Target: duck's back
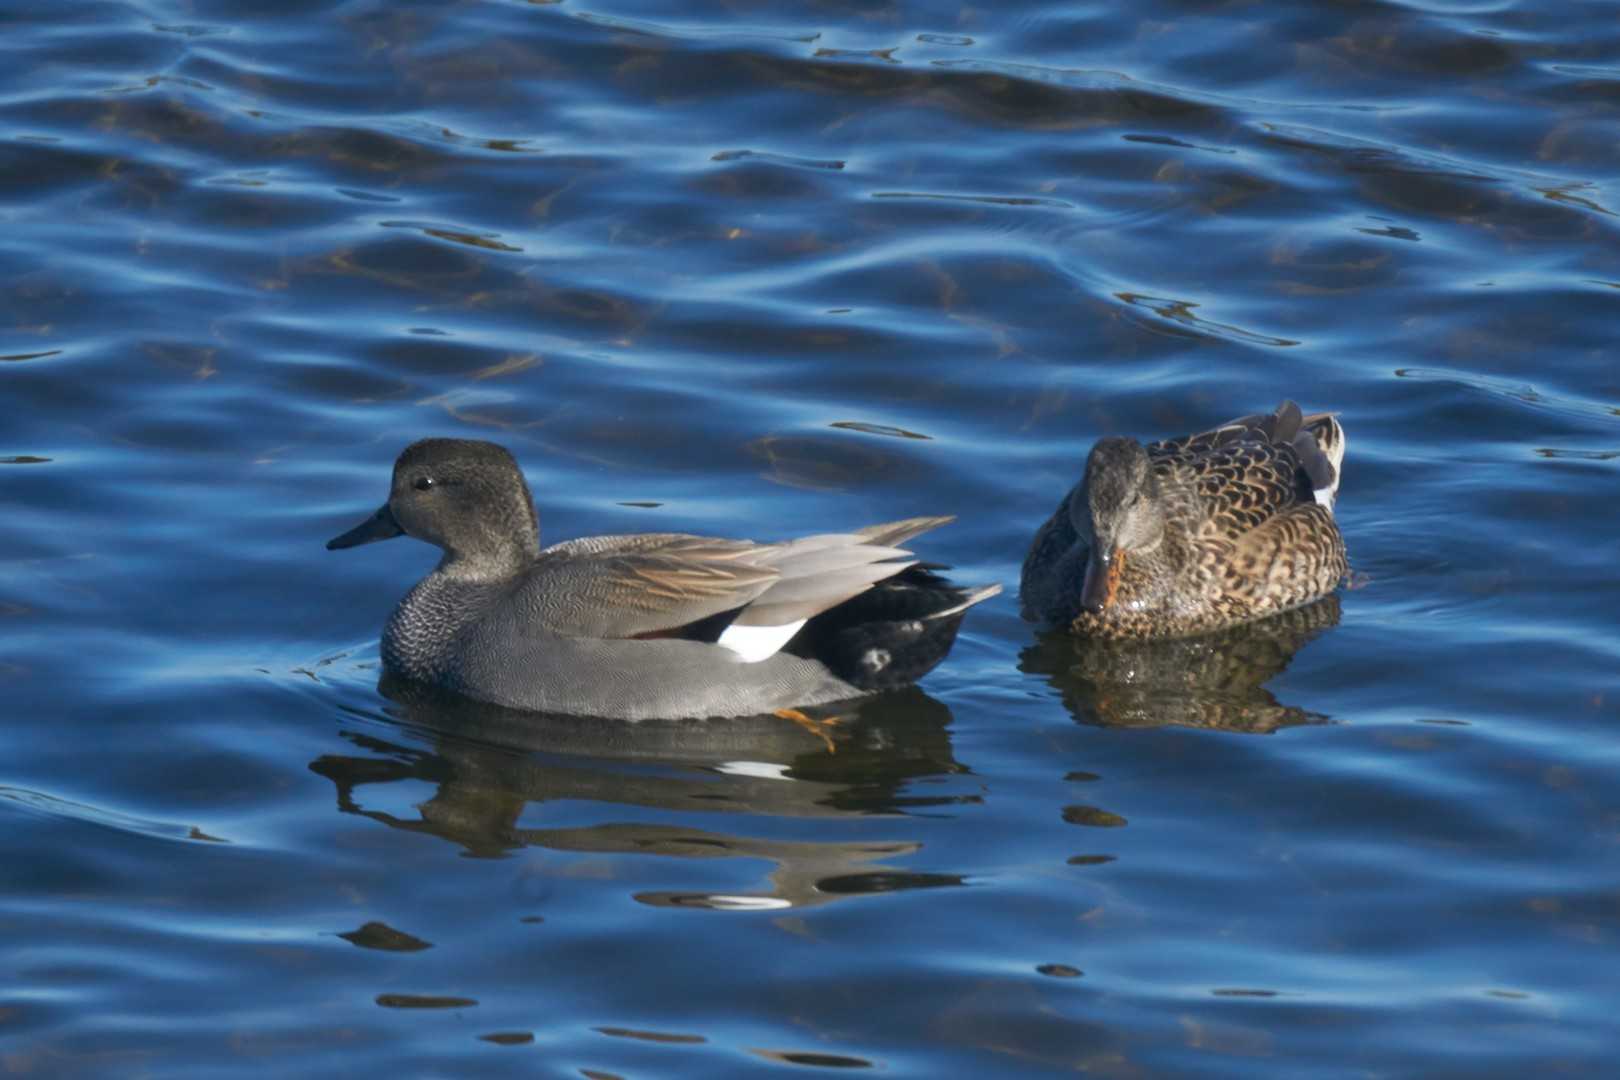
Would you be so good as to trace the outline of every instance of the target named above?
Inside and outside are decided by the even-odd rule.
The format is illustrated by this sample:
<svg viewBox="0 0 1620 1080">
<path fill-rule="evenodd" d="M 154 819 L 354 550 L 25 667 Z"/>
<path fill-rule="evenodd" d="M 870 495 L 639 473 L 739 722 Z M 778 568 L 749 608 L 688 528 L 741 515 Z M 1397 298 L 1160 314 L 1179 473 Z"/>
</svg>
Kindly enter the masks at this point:
<svg viewBox="0 0 1620 1080">
<path fill-rule="evenodd" d="M 1150 444 L 1146 449 L 1160 483 L 1177 502 L 1174 518 L 1198 534 L 1234 537 L 1263 524 L 1272 517 L 1312 503 L 1331 508 L 1336 495 L 1344 446 L 1343 430 L 1331 414 L 1302 415 L 1293 402 L 1285 402 L 1275 413 L 1246 416 L 1205 432 Z"/>
<path fill-rule="evenodd" d="M 1184 633 L 1228 625 L 1295 608 L 1333 591 L 1348 569 L 1344 546 L 1331 509 L 1336 496 L 1345 441 L 1342 429 L 1331 413 L 1303 416 L 1293 402 L 1286 402 L 1274 413 L 1244 417 L 1210 431 L 1153 444 L 1147 448 L 1163 489 L 1174 507 L 1169 522 L 1183 531 L 1187 540 L 1189 591 L 1200 599 L 1183 604 Z"/>
</svg>

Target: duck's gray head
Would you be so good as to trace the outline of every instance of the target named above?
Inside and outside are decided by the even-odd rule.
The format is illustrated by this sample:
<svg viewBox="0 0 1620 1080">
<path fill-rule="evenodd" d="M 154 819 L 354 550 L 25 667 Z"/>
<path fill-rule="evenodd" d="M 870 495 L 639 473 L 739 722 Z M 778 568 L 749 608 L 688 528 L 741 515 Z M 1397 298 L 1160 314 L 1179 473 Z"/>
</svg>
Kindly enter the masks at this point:
<svg viewBox="0 0 1620 1080">
<path fill-rule="evenodd" d="M 1113 437 L 1098 440 L 1089 455 L 1081 488 L 1070 500 L 1071 522 L 1090 550 L 1080 597 L 1082 608 L 1095 614 L 1113 603 L 1125 563 L 1131 552 L 1154 548 L 1163 537 L 1164 523 L 1158 489 L 1145 448 L 1133 438 Z"/>
<path fill-rule="evenodd" d="M 486 441 L 432 438 L 412 443 L 396 460 L 388 501 L 367 521 L 326 543 L 329 551 L 407 535 L 438 546 L 447 553 L 441 567 L 464 576 L 486 578 L 504 576 L 524 566 L 539 550 L 538 524 L 528 487 L 514 458 L 504 447 Z"/>
</svg>

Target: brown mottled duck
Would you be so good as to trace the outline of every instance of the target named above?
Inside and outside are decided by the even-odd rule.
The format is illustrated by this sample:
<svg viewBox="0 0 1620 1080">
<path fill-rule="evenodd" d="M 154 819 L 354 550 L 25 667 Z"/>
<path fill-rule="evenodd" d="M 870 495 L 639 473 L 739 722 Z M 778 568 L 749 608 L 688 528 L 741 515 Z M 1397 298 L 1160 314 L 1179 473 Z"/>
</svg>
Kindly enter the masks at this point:
<svg viewBox="0 0 1620 1080">
<path fill-rule="evenodd" d="M 1343 429 L 1331 413 L 1304 415 L 1293 401 L 1285 401 L 1272 413 L 1241 417 L 1209 431 L 1147 444 L 1125 437 L 1103 438 L 1091 450 L 1082 478 L 1037 533 L 1023 566 L 1020 604 L 1027 619 L 1090 637 L 1132 639 L 1186 636 L 1230 626 L 1298 607 L 1333 592 L 1347 572 L 1346 551 L 1332 512 L 1345 444 Z"/>
</svg>

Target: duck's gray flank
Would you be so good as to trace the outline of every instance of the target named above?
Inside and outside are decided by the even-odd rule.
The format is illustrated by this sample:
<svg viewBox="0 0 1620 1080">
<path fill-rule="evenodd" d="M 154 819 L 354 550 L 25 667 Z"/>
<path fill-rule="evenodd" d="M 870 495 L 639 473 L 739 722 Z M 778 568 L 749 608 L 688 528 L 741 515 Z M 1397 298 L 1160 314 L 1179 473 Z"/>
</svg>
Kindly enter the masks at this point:
<svg viewBox="0 0 1620 1080">
<path fill-rule="evenodd" d="M 952 519 L 931 516 L 769 544 L 668 533 L 589 537 L 541 549 L 534 503 L 514 458 L 496 443 L 429 438 L 408 446 L 396 461 L 389 501 L 363 524 L 329 542 L 328 548 L 345 548 L 404 534 L 438 545 L 444 553 L 437 567 L 407 593 L 385 625 L 382 647 L 384 666 L 396 675 L 475 698 L 519 708 L 627 719 L 750 714 L 831 702 L 911 682 L 942 660 L 967 609 L 1000 591 L 997 585 L 964 591 L 922 566 L 900 545 Z"/>
</svg>

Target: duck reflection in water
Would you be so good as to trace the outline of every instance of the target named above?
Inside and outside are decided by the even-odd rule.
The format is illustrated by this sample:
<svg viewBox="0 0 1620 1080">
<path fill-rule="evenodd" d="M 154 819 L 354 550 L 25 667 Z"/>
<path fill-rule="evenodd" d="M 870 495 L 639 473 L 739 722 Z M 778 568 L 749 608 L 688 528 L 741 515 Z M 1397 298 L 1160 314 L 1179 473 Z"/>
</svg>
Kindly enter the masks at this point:
<svg viewBox="0 0 1620 1080">
<path fill-rule="evenodd" d="M 1314 603 L 1259 621 L 1196 637 L 1140 641 L 1121 641 L 1079 637 L 1063 632 L 1046 633 L 1021 654 L 1020 669 L 1044 677 L 1060 694 L 1076 721 L 1112 727 L 1186 726 L 1265 734 L 1286 726 L 1327 721 L 1328 717 L 1279 702 L 1263 684 L 1283 672 L 1299 649 L 1340 620 L 1340 600 L 1335 594 Z"/>
<path fill-rule="evenodd" d="M 892 864 L 921 848 L 916 840 L 800 841 L 734 835 L 686 824 L 691 813 L 800 818 L 831 818 L 891 814 L 979 799 L 970 789 L 918 797 L 907 792 L 913 779 L 966 772 L 951 756 L 948 708 L 919 690 L 900 691 L 853 703 L 835 730 L 836 753 L 816 734 L 769 715 L 706 721 L 650 721 L 629 725 L 506 709 L 432 691 L 386 676 L 380 687 L 394 702 L 385 718 L 356 712 L 370 723 L 342 732 L 364 755 L 322 755 L 309 767 L 336 785 L 338 808 L 405 831 L 436 835 L 478 858 L 500 858 L 531 847 L 555 852 L 761 859 L 772 865 L 763 888 L 744 892 L 637 890 L 634 898 L 649 905 L 751 910 L 813 906 L 848 896 L 960 884 L 958 875 L 916 873 Z M 416 805 L 418 819 L 366 807 L 365 786 L 401 782 L 435 785 L 434 796 Z M 602 808 L 596 824 L 546 825 L 547 804 L 571 801 L 570 822 L 577 822 L 580 803 Z M 539 863 L 529 881 L 546 894 L 561 886 L 565 870 Z M 418 738 L 395 738 L 377 721 L 404 728 Z M 636 821 L 648 808 L 669 812 L 656 821 Z"/>
</svg>

